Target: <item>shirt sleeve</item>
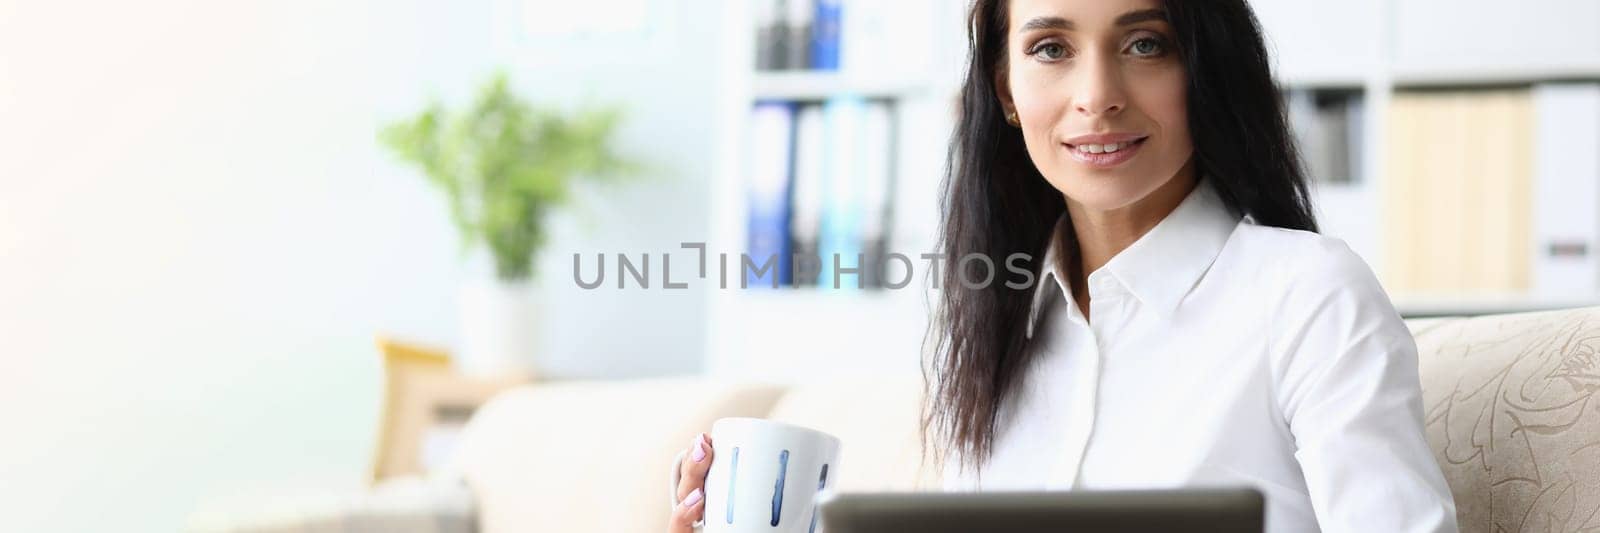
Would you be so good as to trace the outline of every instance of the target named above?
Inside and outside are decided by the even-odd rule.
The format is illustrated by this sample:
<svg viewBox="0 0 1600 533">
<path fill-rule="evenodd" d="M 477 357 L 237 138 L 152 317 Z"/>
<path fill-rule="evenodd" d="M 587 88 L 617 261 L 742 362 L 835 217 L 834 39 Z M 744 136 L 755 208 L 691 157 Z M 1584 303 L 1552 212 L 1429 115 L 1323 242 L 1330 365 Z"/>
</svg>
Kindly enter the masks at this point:
<svg viewBox="0 0 1600 533">
<path fill-rule="evenodd" d="M 1278 399 L 1296 446 L 1295 456 L 1303 473 L 1318 523 L 1324 532 L 1457 532 L 1454 500 L 1425 438 L 1416 343 L 1368 267 L 1343 242 L 1324 238 L 1313 252 L 1300 256 L 1312 265 L 1285 282 L 1288 288 L 1273 327 L 1273 347 L 1281 362 Z"/>
</svg>

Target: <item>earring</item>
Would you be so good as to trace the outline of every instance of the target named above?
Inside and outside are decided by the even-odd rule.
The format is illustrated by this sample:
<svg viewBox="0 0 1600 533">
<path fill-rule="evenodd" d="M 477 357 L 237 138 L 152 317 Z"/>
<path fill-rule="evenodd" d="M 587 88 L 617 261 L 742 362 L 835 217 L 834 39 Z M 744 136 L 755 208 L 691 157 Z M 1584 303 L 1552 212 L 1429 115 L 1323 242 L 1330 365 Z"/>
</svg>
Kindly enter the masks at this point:
<svg viewBox="0 0 1600 533">
<path fill-rule="evenodd" d="M 1008 123 L 1014 126 L 1020 127 L 1020 123 L 1016 110 L 1006 112 L 1005 118 Z"/>
</svg>

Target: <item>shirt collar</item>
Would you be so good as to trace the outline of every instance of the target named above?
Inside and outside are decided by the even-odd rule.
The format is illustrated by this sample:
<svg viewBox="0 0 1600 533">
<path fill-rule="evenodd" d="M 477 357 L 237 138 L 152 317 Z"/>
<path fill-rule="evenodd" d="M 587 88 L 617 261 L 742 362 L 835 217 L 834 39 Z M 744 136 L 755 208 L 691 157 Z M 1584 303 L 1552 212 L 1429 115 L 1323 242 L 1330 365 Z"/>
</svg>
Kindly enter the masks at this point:
<svg viewBox="0 0 1600 533">
<path fill-rule="evenodd" d="M 1241 220 L 1224 205 L 1208 180 L 1201 180 L 1190 193 L 1167 217 L 1089 277 L 1090 287 L 1109 277 L 1128 289 L 1141 303 L 1168 317 L 1210 267 Z M 1071 302 L 1065 271 L 1058 271 L 1056 258 L 1063 253 L 1055 236 L 1064 231 L 1071 231 L 1067 213 L 1063 213 L 1057 223 L 1045 251 L 1044 268 L 1035 288 L 1026 329 L 1027 336 L 1031 338 L 1048 290 L 1056 290 Z"/>
</svg>

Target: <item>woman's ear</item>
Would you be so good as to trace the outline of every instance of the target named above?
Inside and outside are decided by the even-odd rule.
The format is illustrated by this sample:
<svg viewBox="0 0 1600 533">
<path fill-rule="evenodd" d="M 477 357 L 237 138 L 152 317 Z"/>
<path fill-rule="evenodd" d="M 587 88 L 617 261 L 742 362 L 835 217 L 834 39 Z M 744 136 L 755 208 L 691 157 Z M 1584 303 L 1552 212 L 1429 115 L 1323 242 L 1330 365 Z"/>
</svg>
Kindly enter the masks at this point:
<svg viewBox="0 0 1600 533">
<path fill-rule="evenodd" d="M 1004 114 L 1009 117 L 1015 112 L 1015 108 L 1009 84 L 1007 68 L 1002 64 L 995 69 L 993 81 L 996 94 Z"/>
<path fill-rule="evenodd" d="M 1009 84 L 1008 69 L 1002 64 L 996 68 L 993 81 L 996 95 L 1006 121 L 1012 125 L 1021 127 Z"/>
</svg>

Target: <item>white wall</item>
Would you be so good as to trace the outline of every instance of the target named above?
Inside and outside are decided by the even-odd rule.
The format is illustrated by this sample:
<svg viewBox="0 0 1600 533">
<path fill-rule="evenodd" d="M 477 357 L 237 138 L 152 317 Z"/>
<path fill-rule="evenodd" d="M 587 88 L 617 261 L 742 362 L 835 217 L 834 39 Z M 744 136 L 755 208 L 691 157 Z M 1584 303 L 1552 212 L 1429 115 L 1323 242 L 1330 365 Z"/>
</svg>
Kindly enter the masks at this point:
<svg viewBox="0 0 1600 533">
<path fill-rule="evenodd" d="M 713 127 L 717 100 L 726 91 L 713 58 L 725 39 L 748 37 L 717 24 L 719 3 L 696 0 L 618 0 L 581 5 L 551 0 L 535 0 L 555 16 L 565 18 L 575 33 L 508 36 L 507 17 L 497 17 L 496 49 L 512 64 L 524 90 L 538 98 L 577 106 L 593 103 L 620 103 L 631 118 L 625 136 L 631 148 L 653 167 L 652 173 L 626 188 L 607 192 L 591 191 L 579 215 L 560 219 L 554 241 L 539 262 L 548 312 L 549 355 L 546 366 L 554 375 L 577 377 L 617 377 L 682 373 L 701 369 L 705 354 L 706 290 L 662 290 L 661 254 L 673 252 L 673 280 L 681 281 L 696 268 L 694 251 L 681 249 L 679 243 L 708 241 L 710 186 L 716 154 Z M 617 253 L 626 253 L 636 262 L 650 254 L 650 289 L 615 289 Z M 583 254 L 585 271 L 593 273 L 595 254 L 607 254 L 607 284 L 593 290 L 581 290 L 573 280 L 572 253 Z M 496 0 L 501 6 L 513 0 Z"/>
<path fill-rule="evenodd" d="M 432 93 L 459 103 L 495 64 L 507 65 L 528 95 L 564 100 L 588 93 L 594 102 L 623 101 L 635 110 L 623 142 L 674 175 L 618 193 L 598 194 L 589 231 L 563 217 L 543 263 L 548 308 L 544 343 L 554 375 L 634 375 L 690 372 L 700 365 L 702 296 L 653 292 L 577 294 L 570 281 L 570 253 L 665 248 L 705 232 L 696 207 L 710 150 L 690 121 L 709 100 L 701 71 L 641 68 L 653 81 L 646 87 L 629 71 L 596 77 L 580 52 L 552 62 L 494 28 L 504 7 L 489 3 L 392 0 L 363 2 L 158 0 L 143 2 L 0 2 L 0 424 L 0 531 L 174 531 L 195 506 L 247 489 L 315 483 L 324 488 L 359 485 L 370 457 L 381 386 L 372 336 L 379 332 L 453 345 L 457 283 L 481 272 L 462 262 L 441 198 L 412 171 L 394 162 L 373 143 L 376 125 L 414 110 Z M 709 38 L 687 31 L 665 36 L 670 60 L 699 53 Z M 680 19 L 695 16 L 696 3 L 661 0 L 647 3 Z"/>
</svg>

